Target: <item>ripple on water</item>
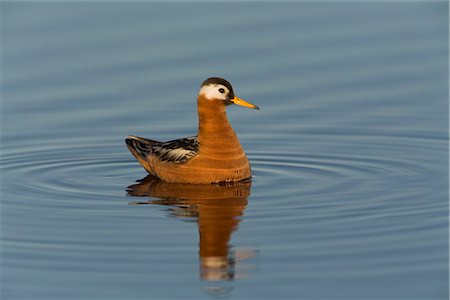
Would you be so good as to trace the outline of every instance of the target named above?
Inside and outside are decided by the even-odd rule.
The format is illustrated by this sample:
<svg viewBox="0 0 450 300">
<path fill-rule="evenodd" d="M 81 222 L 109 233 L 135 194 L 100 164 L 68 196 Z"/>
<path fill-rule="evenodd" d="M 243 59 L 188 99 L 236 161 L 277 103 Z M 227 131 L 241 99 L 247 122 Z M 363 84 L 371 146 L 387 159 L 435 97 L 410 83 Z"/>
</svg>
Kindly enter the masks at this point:
<svg viewBox="0 0 450 300">
<path fill-rule="evenodd" d="M 443 170 L 436 161 L 432 163 L 417 150 L 423 148 L 437 156 L 446 151 L 447 141 L 443 139 L 400 137 L 392 140 L 381 137 L 360 137 L 366 142 L 366 149 L 361 148 L 357 137 L 353 137 L 353 142 L 345 143 L 344 139 L 328 141 L 321 149 L 326 151 L 316 152 L 307 150 L 308 136 L 302 139 L 304 153 L 254 151 L 250 152 L 254 177 L 253 193 L 255 209 L 248 212 L 246 217 L 253 220 L 256 231 L 270 233 L 274 238 L 270 247 L 293 259 L 300 252 L 305 261 L 302 265 L 310 276 L 330 276 L 376 274 L 417 270 L 421 268 L 439 268 L 437 261 L 443 257 L 427 260 L 421 258 L 424 251 L 445 245 L 435 237 L 440 236 L 445 240 L 445 230 L 447 203 L 442 200 L 442 194 L 432 192 L 445 189 L 446 173 L 440 174 L 436 170 Z M 344 145 L 348 151 L 327 152 L 326 149 L 339 149 Z M 283 238 L 288 234 L 293 240 L 287 241 Z M 350 261 L 355 264 L 351 269 L 347 265 Z"/>
<path fill-rule="evenodd" d="M 120 141 L 103 141 L 95 143 L 90 143 L 83 141 L 54 145 L 48 144 L 44 145 L 30 145 L 21 147 L 19 151 L 12 149 L 5 149 L 2 161 L 2 167 L 7 177 L 8 184 L 4 186 L 5 192 L 10 192 L 17 196 L 27 197 L 39 195 L 44 202 L 53 199 L 61 204 L 66 200 L 78 197 L 80 202 L 91 197 L 108 199 L 106 198 L 117 196 L 117 188 L 123 186 L 124 177 L 129 174 L 129 169 L 133 166 L 133 162 L 127 159 L 125 146 L 121 148 L 116 144 Z"/>
<path fill-rule="evenodd" d="M 299 256 L 305 260 L 301 265 L 313 276 L 339 276 L 346 272 L 336 271 L 352 258 L 358 257 L 357 266 L 347 272 L 349 276 L 357 271 L 361 274 L 378 274 L 386 272 L 438 267 L 426 260 L 420 263 L 410 264 L 420 256 L 421 251 L 405 256 L 400 255 L 412 247 L 425 250 L 437 245 L 435 236 L 443 233 L 439 224 L 444 222 L 445 203 L 425 200 L 431 195 L 420 195 L 423 191 L 421 184 L 438 184 L 433 170 L 434 166 L 418 157 L 402 154 L 413 145 L 425 143 L 419 139 L 398 139 L 396 143 L 387 142 L 381 147 L 379 138 L 365 141 L 379 146 L 377 151 L 313 151 L 306 149 L 301 153 L 290 151 L 261 151 L 252 149 L 248 151 L 254 175 L 250 204 L 243 218 L 248 220 L 247 244 L 260 243 L 260 232 L 267 232 L 271 244 L 265 248 L 270 257 L 271 250 L 283 252 L 286 258 Z M 16 199 L 28 199 L 26 208 L 20 207 L 19 203 L 5 199 L 2 205 L 19 210 L 33 210 L 39 207 L 72 207 L 84 209 L 117 199 L 112 204 L 117 207 L 126 205 L 126 201 L 122 201 L 126 186 L 145 173 L 137 164 L 119 140 L 104 139 L 96 142 L 79 140 L 66 143 L 24 146 L 19 150 L 5 149 L 2 161 L 2 168 L 8 178 L 3 192 L 14 194 Z M 429 151 L 438 153 L 445 148 L 445 140 L 428 140 L 426 144 Z M 13 244 L 33 248 L 43 241 L 25 241 L 15 240 Z M 335 149 L 343 146 L 343 141 L 333 140 L 321 149 Z M 58 248 L 70 247 L 71 240 L 61 240 Z M 78 224 L 76 220 L 70 218 L 70 211 L 65 211 L 61 217 Z M 85 249 L 95 250 L 100 245 L 84 244 Z M 356 140 L 354 144 L 344 144 L 350 149 L 360 143 Z M 386 253 L 390 253 L 389 259 L 381 262 L 376 259 L 382 260 Z M 375 258 L 369 262 L 364 260 L 365 255 Z M 412 222 L 415 217 L 427 222 Z M 35 201 L 28 201 L 36 195 L 40 198 Z M 308 137 L 303 137 L 301 142 L 308 143 Z M 288 242 L 284 239 L 287 234 L 292 237 Z M 272 148 L 271 144 L 257 149 Z M 117 247 L 124 249 L 124 245 L 117 243 Z"/>
</svg>

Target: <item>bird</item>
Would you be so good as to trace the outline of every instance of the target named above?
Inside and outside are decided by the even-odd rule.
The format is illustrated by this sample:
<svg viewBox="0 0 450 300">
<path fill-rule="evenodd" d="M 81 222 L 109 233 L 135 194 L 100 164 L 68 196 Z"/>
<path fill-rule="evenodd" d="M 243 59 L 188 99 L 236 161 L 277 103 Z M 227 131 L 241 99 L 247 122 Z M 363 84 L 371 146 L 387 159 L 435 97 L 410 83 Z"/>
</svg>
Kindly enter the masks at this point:
<svg viewBox="0 0 450 300">
<path fill-rule="evenodd" d="M 212 77 L 205 80 L 200 87 L 197 99 L 197 106 L 199 123 L 197 135 L 163 142 L 130 135 L 125 140 L 128 149 L 149 174 L 166 182 L 196 184 L 221 183 L 232 183 L 251 179 L 251 169 L 249 161 L 238 138 L 229 121 L 225 109 L 230 105 L 236 105 L 258 110 L 260 108 L 236 96 L 230 83 L 225 79 L 218 77 Z"/>
</svg>

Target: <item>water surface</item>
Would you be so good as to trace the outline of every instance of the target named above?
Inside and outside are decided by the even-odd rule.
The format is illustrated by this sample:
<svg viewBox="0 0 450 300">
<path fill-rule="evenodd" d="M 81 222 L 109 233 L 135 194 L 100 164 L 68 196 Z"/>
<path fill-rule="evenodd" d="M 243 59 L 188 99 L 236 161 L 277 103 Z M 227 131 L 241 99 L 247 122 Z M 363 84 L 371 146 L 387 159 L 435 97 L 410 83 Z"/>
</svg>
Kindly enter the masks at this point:
<svg viewBox="0 0 450 300">
<path fill-rule="evenodd" d="M 2 222 L 2 299 L 208 299 L 222 297 L 236 299 L 448 299 L 448 3 L 444 2 L 319 2 L 252 3 L 158 2 L 110 3 L 2 2 L 2 14 Z M 197 125 L 195 99 L 200 83 L 210 75 L 230 79 L 238 96 L 263 108 L 260 112 L 231 106 L 227 113 L 250 159 L 254 175 L 251 183 L 231 186 L 174 186 L 149 179 L 125 147 L 124 139 L 129 133 L 165 141 L 195 134 Z"/>
</svg>

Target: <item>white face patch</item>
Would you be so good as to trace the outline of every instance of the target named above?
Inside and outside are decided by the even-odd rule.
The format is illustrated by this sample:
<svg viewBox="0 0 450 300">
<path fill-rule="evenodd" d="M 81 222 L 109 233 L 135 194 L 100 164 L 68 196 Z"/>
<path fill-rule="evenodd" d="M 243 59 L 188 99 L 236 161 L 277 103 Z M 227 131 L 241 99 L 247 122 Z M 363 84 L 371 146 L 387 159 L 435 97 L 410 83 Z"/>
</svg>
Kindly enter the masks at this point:
<svg viewBox="0 0 450 300">
<path fill-rule="evenodd" d="M 225 101 L 229 99 L 228 94 L 229 96 L 229 92 L 228 88 L 223 85 L 219 84 L 207 84 L 209 85 L 202 86 L 199 92 L 199 95 L 201 95 L 207 99 L 210 100 L 214 100 L 212 99 Z"/>
</svg>

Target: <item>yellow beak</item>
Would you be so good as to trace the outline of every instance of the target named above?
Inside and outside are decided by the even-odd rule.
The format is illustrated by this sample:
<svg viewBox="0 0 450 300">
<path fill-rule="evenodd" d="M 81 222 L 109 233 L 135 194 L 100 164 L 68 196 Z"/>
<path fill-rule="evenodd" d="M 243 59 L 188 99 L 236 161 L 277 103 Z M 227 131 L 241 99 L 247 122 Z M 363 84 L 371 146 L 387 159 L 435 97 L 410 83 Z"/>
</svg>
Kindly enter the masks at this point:
<svg viewBox="0 0 450 300">
<path fill-rule="evenodd" d="M 235 96 L 232 100 L 231 98 L 231 102 L 237 105 L 245 107 L 254 109 L 259 110 L 259 107 L 241 99 Z"/>
</svg>

